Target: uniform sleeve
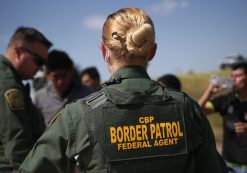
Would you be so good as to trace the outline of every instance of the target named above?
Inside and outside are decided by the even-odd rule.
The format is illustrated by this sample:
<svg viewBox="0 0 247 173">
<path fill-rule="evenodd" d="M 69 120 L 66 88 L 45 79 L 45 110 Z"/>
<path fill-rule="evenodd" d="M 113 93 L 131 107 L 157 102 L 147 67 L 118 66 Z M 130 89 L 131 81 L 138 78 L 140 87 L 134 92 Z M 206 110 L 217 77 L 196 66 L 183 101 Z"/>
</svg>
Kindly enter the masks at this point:
<svg viewBox="0 0 247 173">
<path fill-rule="evenodd" d="M 193 102 L 192 111 L 194 116 L 193 119 L 194 127 L 198 127 L 198 131 L 196 128 L 191 130 L 194 130 L 194 134 L 198 133 L 200 137 L 196 137 L 201 139 L 201 143 L 197 146 L 195 154 L 195 158 L 196 172 L 201 173 L 226 173 L 228 172 L 224 161 L 217 151 L 215 141 L 214 135 L 210 125 L 206 117 L 203 113 L 199 105 L 195 102 Z M 192 140 L 196 140 L 198 139 L 194 139 Z"/>
<path fill-rule="evenodd" d="M 64 173 L 73 172 L 75 165 L 75 161 L 73 158 L 73 153 L 75 149 L 75 142 L 74 135 L 71 118 L 66 110 L 63 110 L 57 114 L 55 119 L 56 119 L 39 139 L 22 164 L 19 170 L 20 173 L 43 173 L 47 172 L 58 173 Z"/>
<path fill-rule="evenodd" d="M 3 148 L 3 152 L 4 154 L 1 159 L 5 160 L 6 164 L 10 166 L 14 169 L 17 170 L 22 162 L 25 158 L 28 153 L 31 149 L 35 141 L 34 141 L 32 132 L 32 128 L 29 123 L 33 122 L 30 119 L 30 115 L 28 115 L 28 106 L 24 96 L 21 90 L 17 89 L 11 89 L 5 92 L 2 90 L 0 94 L 0 142 Z"/>
<path fill-rule="evenodd" d="M 34 105 L 31 102 L 30 104 L 32 113 L 30 114 L 32 115 L 34 115 L 30 117 L 32 122 L 30 126 L 32 127 L 32 133 L 33 137 L 35 140 L 36 141 L 43 133 L 46 127 L 45 125 L 44 118 L 42 115 L 41 111 Z"/>
</svg>

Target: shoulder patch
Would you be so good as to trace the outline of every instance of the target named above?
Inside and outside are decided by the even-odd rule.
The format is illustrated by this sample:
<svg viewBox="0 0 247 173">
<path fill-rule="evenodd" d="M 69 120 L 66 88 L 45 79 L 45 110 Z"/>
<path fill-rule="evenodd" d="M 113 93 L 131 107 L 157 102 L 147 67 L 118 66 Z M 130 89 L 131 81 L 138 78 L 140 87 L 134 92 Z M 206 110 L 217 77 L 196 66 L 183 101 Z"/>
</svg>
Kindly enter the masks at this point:
<svg viewBox="0 0 247 173">
<path fill-rule="evenodd" d="M 21 90 L 17 89 L 10 89 L 5 92 L 5 97 L 8 103 L 11 110 L 20 110 L 24 109 L 24 99 L 23 92 Z"/>
</svg>

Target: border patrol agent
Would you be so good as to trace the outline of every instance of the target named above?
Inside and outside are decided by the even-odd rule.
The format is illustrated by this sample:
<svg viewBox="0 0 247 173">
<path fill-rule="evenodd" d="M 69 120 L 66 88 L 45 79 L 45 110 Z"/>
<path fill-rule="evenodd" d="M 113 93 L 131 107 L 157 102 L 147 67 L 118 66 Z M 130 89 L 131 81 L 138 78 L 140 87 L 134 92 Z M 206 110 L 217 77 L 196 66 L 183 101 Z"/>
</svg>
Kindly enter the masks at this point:
<svg viewBox="0 0 247 173">
<path fill-rule="evenodd" d="M 91 173 L 156 173 L 167 172 L 180 173 L 184 172 L 191 173 L 195 172 L 206 173 L 220 173 L 227 172 L 225 163 L 216 151 L 213 133 L 208 122 L 197 103 L 184 94 L 164 88 L 158 83 L 150 79 L 146 71 L 148 62 L 154 57 L 156 49 L 153 23 L 145 12 L 136 8 L 124 8 L 108 16 L 103 28 L 103 42 L 101 47 L 104 58 L 112 75 L 111 79 L 103 85 L 101 90 L 85 98 L 68 105 L 55 117 L 51 125 L 38 141 L 21 166 L 19 172 L 24 173 L 33 172 L 37 173 L 46 172 L 72 172 L 77 162 L 80 166 L 82 172 Z"/>
<path fill-rule="evenodd" d="M 6 56 L 0 55 L 0 173 L 4 172 L 5 173 L 17 170 L 24 159 L 33 146 L 36 140 L 40 137 L 43 132 L 45 127 L 41 116 L 35 108 L 31 101 L 29 94 L 22 83 L 22 79 L 31 79 L 38 70 L 44 63 L 48 53 L 48 48 L 52 45 L 40 32 L 33 28 L 21 27 L 16 30 L 16 31 L 12 37 L 5 55 Z"/>
</svg>

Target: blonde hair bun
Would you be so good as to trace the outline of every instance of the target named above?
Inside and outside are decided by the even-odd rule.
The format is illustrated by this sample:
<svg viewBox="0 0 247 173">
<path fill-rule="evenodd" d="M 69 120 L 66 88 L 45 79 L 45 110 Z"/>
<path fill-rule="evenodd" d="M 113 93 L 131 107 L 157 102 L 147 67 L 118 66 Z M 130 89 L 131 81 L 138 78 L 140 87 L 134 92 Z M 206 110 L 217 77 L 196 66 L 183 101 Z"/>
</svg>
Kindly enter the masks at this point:
<svg viewBox="0 0 247 173">
<path fill-rule="evenodd" d="M 146 55 L 146 53 L 150 51 L 154 44 L 154 32 L 153 28 L 150 24 L 146 23 L 139 27 L 131 30 L 127 33 L 126 38 L 126 47 L 129 52 L 130 53 L 138 56 L 142 56 Z"/>
<path fill-rule="evenodd" d="M 155 44 L 155 32 L 153 23 L 151 19 L 147 14 L 147 13 L 137 8 L 124 8 L 108 16 L 104 24 L 103 29 L 102 36 L 104 44 L 115 54 L 116 59 L 121 58 L 125 59 L 126 58 L 145 57 L 149 56 Z"/>
</svg>

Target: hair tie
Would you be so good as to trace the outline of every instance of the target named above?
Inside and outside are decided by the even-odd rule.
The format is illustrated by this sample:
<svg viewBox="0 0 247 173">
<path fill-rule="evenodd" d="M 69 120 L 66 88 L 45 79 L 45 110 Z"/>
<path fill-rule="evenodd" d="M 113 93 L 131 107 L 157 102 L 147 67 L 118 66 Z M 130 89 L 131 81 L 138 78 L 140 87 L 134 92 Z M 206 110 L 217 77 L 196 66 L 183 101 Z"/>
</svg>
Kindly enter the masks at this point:
<svg viewBox="0 0 247 173">
<path fill-rule="evenodd" d="M 117 32 L 113 32 L 112 34 L 112 38 L 119 41 L 124 41 L 124 37 L 120 34 Z"/>
<path fill-rule="evenodd" d="M 118 40 L 118 36 L 119 37 L 117 32 L 113 32 L 112 34 L 112 38 Z"/>
</svg>

